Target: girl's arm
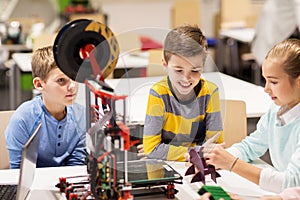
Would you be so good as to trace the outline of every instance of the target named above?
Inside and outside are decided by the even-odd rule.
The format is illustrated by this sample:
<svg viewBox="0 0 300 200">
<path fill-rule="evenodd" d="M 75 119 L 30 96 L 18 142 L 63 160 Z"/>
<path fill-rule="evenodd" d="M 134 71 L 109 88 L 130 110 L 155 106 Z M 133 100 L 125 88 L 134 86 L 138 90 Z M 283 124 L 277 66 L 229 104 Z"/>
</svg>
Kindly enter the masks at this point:
<svg viewBox="0 0 300 200">
<path fill-rule="evenodd" d="M 206 162 L 213 165 L 217 168 L 220 168 L 228 170 L 234 172 L 247 179 L 255 183 L 255 184 L 259 184 L 260 176 L 262 169 L 255 166 L 235 157 L 227 151 L 220 145 L 214 145 L 214 147 L 212 148 L 205 148 L 203 152 L 204 152 L 204 156 L 208 159 Z"/>
</svg>

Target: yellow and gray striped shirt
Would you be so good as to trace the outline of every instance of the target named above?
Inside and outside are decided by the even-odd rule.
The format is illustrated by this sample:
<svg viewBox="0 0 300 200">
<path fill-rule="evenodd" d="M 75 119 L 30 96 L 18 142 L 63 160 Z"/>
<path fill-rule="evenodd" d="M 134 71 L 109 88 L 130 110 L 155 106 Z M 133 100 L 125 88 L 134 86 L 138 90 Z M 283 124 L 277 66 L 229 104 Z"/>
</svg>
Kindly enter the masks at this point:
<svg viewBox="0 0 300 200">
<path fill-rule="evenodd" d="M 197 145 L 201 145 L 204 140 L 209 138 L 217 132 L 221 130 L 221 134 L 217 141 L 219 143 L 223 142 L 224 138 L 223 133 L 222 120 L 220 111 L 219 94 L 218 87 L 213 83 L 205 80 L 201 78 L 199 83 L 201 87 L 195 99 L 188 102 L 179 102 L 172 91 L 168 78 L 166 77 L 152 86 L 148 99 L 145 122 L 143 139 L 144 151 L 148 158 L 153 158 L 167 160 L 185 161 L 184 153 L 188 152 L 188 148 Z"/>
</svg>

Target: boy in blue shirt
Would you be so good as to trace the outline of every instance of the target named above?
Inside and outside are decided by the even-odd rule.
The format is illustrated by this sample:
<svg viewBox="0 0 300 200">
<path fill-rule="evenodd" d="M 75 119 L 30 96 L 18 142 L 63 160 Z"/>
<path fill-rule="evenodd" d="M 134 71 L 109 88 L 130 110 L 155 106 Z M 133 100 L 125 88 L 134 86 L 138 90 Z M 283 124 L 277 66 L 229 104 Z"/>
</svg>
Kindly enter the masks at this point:
<svg viewBox="0 0 300 200">
<path fill-rule="evenodd" d="M 32 59 L 32 64 L 33 86 L 42 94 L 30 100 L 21 104 L 17 109 L 11 118 L 9 123 L 5 131 L 5 137 L 10 159 L 10 168 L 20 168 L 22 152 L 22 148 L 27 141 L 39 122 L 42 122 L 40 138 L 40 142 L 38 154 L 37 167 L 53 167 L 60 166 L 83 165 L 86 156 L 85 137 L 85 120 L 84 107 L 74 103 L 77 94 L 78 84 L 65 75 L 56 65 L 53 54 L 52 46 L 37 49 L 33 54 Z"/>
</svg>

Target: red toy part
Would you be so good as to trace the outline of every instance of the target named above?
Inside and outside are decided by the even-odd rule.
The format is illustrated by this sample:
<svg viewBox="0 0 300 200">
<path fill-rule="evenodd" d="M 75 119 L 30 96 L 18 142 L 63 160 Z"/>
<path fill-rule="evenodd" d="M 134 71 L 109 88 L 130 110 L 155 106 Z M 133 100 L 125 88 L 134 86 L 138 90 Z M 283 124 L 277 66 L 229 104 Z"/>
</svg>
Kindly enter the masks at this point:
<svg viewBox="0 0 300 200">
<path fill-rule="evenodd" d="M 69 199 L 70 196 L 73 192 L 74 191 L 72 186 L 70 186 L 66 188 L 65 191 L 66 198 Z"/>
<path fill-rule="evenodd" d="M 60 177 L 59 179 L 59 183 L 55 186 L 58 187 L 60 192 L 64 192 L 65 190 L 69 185 L 69 184 L 70 183 L 66 182 L 66 178 L 64 177 Z"/>
<path fill-rule="evenodd" d="M 174 183 L 168 183 L 167 188 L 167 198 L 170 199 L 174 199 L 175 197 L 175 195 L 177 192 L 175 188 L 175 187 Z"/>
<path fill-rule="evenodd" d="M 78 194 L 76 193 L 71 193 L 69 196 L 69 200 L 77 200 L 78 198 Z"/>
<path fill-rule="evenodd" d="M 122 200 L 133 200 L 134 198 L 134 196 L 130 194 L 130 190 L 125 190 L 124 192 L 123 190 L 123 195 L 121 199 Z"/>
<path fill-rule="evenodd" d="M 103 78 L 102 73 L 95 57 L 96 49 L 94 45 L 92 44 L 87 44 L 82 48 L 80 48 L 80 56 L 83 60 L 84 59 L 90 58 L 92 70 L 95 77 L 100 76 L 99 79 L 100 80 L 104 82 L 104 76 Z"/>
<path fill-rule="evenodd" d="M 122 122 L 118 122 L 118 124 L 117 124 L 121 130 L 120 133 L 121 135 L 124 139 L 124 150 L 129 150 L 130 148 L 130 131 L 128 127 L 129 126 L 127 126 L 123 123 Z"/>
</svg>

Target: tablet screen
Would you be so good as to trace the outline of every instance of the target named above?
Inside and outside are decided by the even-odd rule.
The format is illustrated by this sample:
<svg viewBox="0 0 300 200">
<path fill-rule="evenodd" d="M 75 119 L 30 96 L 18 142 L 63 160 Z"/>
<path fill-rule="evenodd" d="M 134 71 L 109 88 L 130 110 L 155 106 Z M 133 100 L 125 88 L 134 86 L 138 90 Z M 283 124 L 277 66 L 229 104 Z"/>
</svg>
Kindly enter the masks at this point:
<svg viewBox="0 0 300 200">
<path fill-rule="evenodd" d="M 154 184 L 158 185 L 160 184 L 164 184 L 171 181 L 180 180 L 182 179 L 181 175 L 177 172 L 170 166 L 168 164 L 161 160 L 155 160 L 150 159 L 148 160 L 138 160 L 128 161 L 128 181 L 134 186 L 142 185 L 147 184 Z M 121 179 L 121 181 L 124 176 L 124 163 L 120 161 L 117 165 L 118 171 L 118 175 Z"/>
</svg>

